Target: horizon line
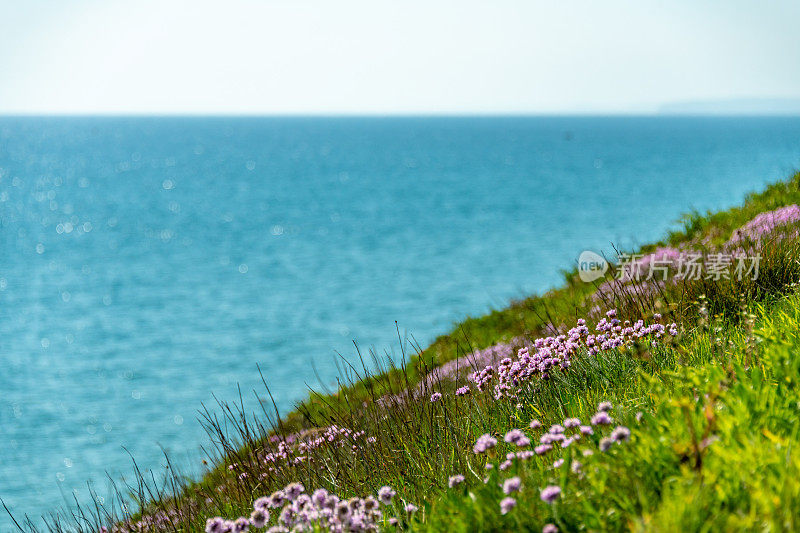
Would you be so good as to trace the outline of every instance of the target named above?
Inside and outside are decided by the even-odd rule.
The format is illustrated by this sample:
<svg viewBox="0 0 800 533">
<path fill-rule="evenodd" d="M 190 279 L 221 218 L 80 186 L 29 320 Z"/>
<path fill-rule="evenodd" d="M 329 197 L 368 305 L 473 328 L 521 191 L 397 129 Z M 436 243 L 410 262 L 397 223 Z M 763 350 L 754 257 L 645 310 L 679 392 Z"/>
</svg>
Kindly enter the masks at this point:
<svg viewBox="0 0 800 533">
<path fill-rule="evenodd" d="M 166 112 L 154 111 L 132 112 L 119 111 L 75 112 L 41 111 L 6 112 L 0 110 L 0 118 L 180 118 L 518 118 L 593 117 L 624 118 L 716 117 L 746 118 L 771 117 L 800 118 L 800 111 L 730 111 L 665 112 L 587 111 L 521 112 L 511 111 L 481 112 L 470 111 L 462 112 L 438 112 L 434 111 L 406 112 L 239 112 Z"/>
</svg>

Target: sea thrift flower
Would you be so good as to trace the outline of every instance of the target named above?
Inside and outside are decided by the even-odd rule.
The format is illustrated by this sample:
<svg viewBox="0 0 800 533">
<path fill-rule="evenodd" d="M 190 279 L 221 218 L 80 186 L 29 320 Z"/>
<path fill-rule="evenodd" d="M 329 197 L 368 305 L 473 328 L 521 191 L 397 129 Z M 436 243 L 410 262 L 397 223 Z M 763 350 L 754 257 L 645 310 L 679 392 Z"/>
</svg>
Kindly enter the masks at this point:
<svg viewBox="0 0 800 533">
<path fill-rule="evenodd" d="M 250 523 L 248 519 L 244 518 L 239 518 L 234 521 L 233 528 L 233 533 L 246 533 L 249 529 Z"/>
<path fill-rule="evenodd" d="M 415 513 L 418 509 L 418 507 L 413 504 L 409 503 L 407 503 L 404 508 L 406 512 L 410 514 Z"/>
<path fill-rule="evenodd" d="M 515 507 L 517 503 L 515 499 L 511 497 L 505 497 L 500 503 L 501 513 L 504 515 L 508 513 Z"/>
<path fill-rule="evenodd" d="M 534 450 L 537 455 L 542 455 L 548 452 L 552 449 L 552 445 L 548 444 L 543 444 L 538 446 L 537 445 L 534 449 Z"/>
<path fill-rule="evenodd" d="M 294 510 L 291 506 L 285 506 L 281 512 L 278 518 L 279 522 L 287 526 L 291 525 L 294 522 L 296 514 Z"/>
<path fill-rule="evenodd" d="M 529 427 L 532 429 L 538 429 L 542 427 L 542 425 L 540 421 L 536 419 L 534 419 L 530 421 Z"/>
<path fill-rule="evenodd" d="M 234 522 L 229 520 L 223 520 L 222 524 L 221 529 L 220 528 L 221 533 L 233 533 L 234 527 Z"/>
<path fill-rule="evenodd" d="M 576 418 L 568 418 L 563 421 L 563 424 L 564 428 L 572 428 L 580 426 L 580 419 Z"/>
<path fill-rule="evenodd" d="M 540 494 L 540 498 L 546 503 L 552 503 L 560 496 L 561 492 L 561 487 L 554 485 L 543 488 Z"/>
<path fill-rule="evenodd" d="M 471 390 L 468 384 L 464 386 L 459 388 L 455 391 L 456 396 L 461 396 L 469 394 Z"/>
<path fill-rule="evenodd" d="M 490 449 L 495 447 L 497 443 L 497 439 L 496 439 L 487 433 L 479 437 L 473 447 L 473 452 L 476 454 L 480 454 L 485 452 Z"/>
<path fill-rule="evenodd" d="M 553 467 L 556 468 L 556 469 L 561 467 L 564 463 L 565 462 L 563 458 L 560 458 L 553 462 Z"/>
<path fill-rule="evenodd" d="M 386 505 L 390 505 L 392 500 L 396 493 L 391 487 L 387 486 L 382 486 L 378 491 L 378 499 Z"/>
<path fill-rule="evenodd" d="M 270 503 L 272 501 L 270 497 L 261 497 L 256 499 L 253 506 L 257 510 L 265 510 L 271 507 Z"/>
<path fill-rule="evenodd" d="M 262 528 L 266 525 L 269 520 L 269 515 L 265 510 L 256 509 L 251 513 L 250 520 L 251 525 L 256 528 Z"/>
<path fill-rule="evenodd" d="M 273 492 L 269 499 L 267 506 L 270 508 L 278 508 L 282 506 L 286 501 L 286 497 L 283 491 L 280 490 Z"/>
<path fill-rule="evenodd" d="M 554 424 L 556 425 L 551 426 L 549 430 L 550 435 L 551 434 L 560 434 L 564 433 L 564 427 L 558 424 Z"/>
<path fill-rule="evenodd" d="M 327 490 L 321 488 L 314 491 L 312 495 L 312 502 L 319 507 L 323 507 L 326 505 L 329 494 Z"/>
<path fill-rule="evenodd" d="M 376 510 L 379 506 L 378 502 L 375 498 L 370 495 L 365 498 L 362 502 L 362 504 L 365 510 L 370 511 Z"/>
<path fill-rule="evenodd" d="M 452 488 L 464 482 L 466 478 L 462 475 L 458 474 L 458 475 L 451 476 L 448 481 L 448 485 L 451 489 Z"/>
<path fill-rule="evenodd" d="M 492 379 L 494 374 L 494 369 L 491 365 L 487 365 L 483 370 L 473 373 L 469 379 L 475 383 L 479 391 L 485 390 Z"/>
<path fill-rule="evenodd" d="M 512 461 L 511 460 L 507 460 L 499 464 L 499 469 L 503 471 L 507 469 L 512 465 Z"/>
<path fill-rule="evenodd" d="M 558 529 L 557 526 L 551 523 L 547 523 L 544 527 L 543 526 L 542 533 L 558 533 Z"/>
<path fill-rule="evenodd" d="M 612 432 L 610 436 L 611 439 L 617 442 L 627 441 L 630 437 L 630 431 L 627 427 L 623 426 L 617 426 Z"/>
<path fill-rule="evenodd" d="M 521 481 L 519 477 L 513 477 L 506 480 L 503 485 L 503 492 L 508 495 L 519 490 L 521 486 Z"/>
<path fill-rule="evenodd" d="M 561 448 L 565 448 L 569 447 L 572 443 L 577 441 L 581 439 L 579 434 L 576 434 L 566 439 L 561 442 Z"/>
<path fill-rule="evenodd" d="M 598 411 L 591 419 L 591 425 L 608 425 L 613 422 L 611 418 L 606 411 Z"/>
<path fill-rule="evenodd" d="M 284 489 L 284 493 L 289 501 L 293 501 L 297 499 L 305 490 L 303 485 L 297 482 L 294 482 L 287 485 Z"/>
<path fill-rule="evenodd" d="M 520 447 L 528 446 L 530 444 L 530 440 L 521 430 L 517 429 L 512 429 L 506 434 L 504 438 L 505 442 L 514 444 Z"/>
<path fill-rule="evenodd" d="M 441 400 L 442 396 L 443 395 L 439 392 L 435 392 L 431 395 L 430 400 L 432 403 Z"/>
<path fill-rule="evenodd" d="M 580 433 L 584 435 L 589 435 L 593 434 L 593 430 L 591 426 L 584 425 L 580 425 L 579 428 Z"/>
<path fill-rule="evenodd" d="M 606 412 L 610 411 L 613 407 L 613 406 L 610 402 L 604 401 L 606 402 L 601 402 L 598 406 L 598 412 Z"/>
<path fill-rule="evenodd" d="M 607 438 L 602 438 L 599 443 L 599 447 L 602 452 L 604 452 L 608 450 L 613 445 L 614 441 L 614 440 L 611 439 L 606 437 Z"/>
<path fill-rule="evenodd" d="M 340 501 L 337 505 L 335 511 L 336 517 L 342 522 L 346 521 L 350 516 L 351 513 L 350 506 L 347 501 Z"/>
<path fill-rule="evenodd" d="M 205 533 L 222 533 L 222 529 L 225 521 L 220 517 L 209 518 L 206 522 L 205 529 Z"/>
</svg>

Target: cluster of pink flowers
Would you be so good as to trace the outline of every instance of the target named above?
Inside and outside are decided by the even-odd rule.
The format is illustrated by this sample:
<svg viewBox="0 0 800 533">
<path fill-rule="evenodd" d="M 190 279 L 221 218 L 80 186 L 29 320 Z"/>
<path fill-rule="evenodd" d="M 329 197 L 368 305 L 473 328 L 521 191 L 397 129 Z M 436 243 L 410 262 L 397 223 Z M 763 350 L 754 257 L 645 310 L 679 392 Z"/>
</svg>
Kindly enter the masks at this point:
<svg viewBox="0 0 800 533">
<path fill-rule="evenodd" d="M 318 489 L 307 495 L 301 483 L 291 483 L 281 490 L 255 500 L 250 516 L 229 520 L 219 517 L 209 518 L 206 523 L 205 533 L 241 533 L 256 529 L 262 529 L 268 525 L 273 514 L 277 517 L 274 524 L 266 531 L 273 533 L 288 531 L 310 531 L 325 530 L 333 532 L 352 532 L 377 531 L 382 524 L 394 526 L 398 523 L 397 517 L 385 518 L 381 505 L 390 506 L 396 494 L 391 487 L 385 486 L 378 489 L 377 497 L 353 498 L 344 500 L 324 489 Z M 416 506 L 407 503 L 404 507 L 406 513 L 411 514 L 418 510 Z"/>
<path fill-rule="evenodd" d="M 764 236 L 773 232 L 780 227 L 800 221 L 800 206 L 794 204 L 771 211 L 761 213 L 734 232 L 729 241 L 729 244 L 739 243 L 746 240 L 758 241 Z"/>
<path fill-rule="evenodd" d="M 586 440 L 589 445 L 582 450 L 582 456 L 587 457 L 594 453 L 591 446 L 596 445 L 601 452 L 607 452 L 612 445 L 628 441 L 632 432 L 625 426 L 617 426 L 605 436 L 587 437 L 595 434 L 596 429 L 600 432 L 602 426 L 610 426 L 614 423 L 610 413 L 613 407 L 610 402 L 602 402 L 598 406 L 597 411 L 591 418 L 590 425 L 584 425 L 578 417 L 567 418 L 560 424 L 554 424 L 540 434 L 538 440 L 539 444 L 532 450 L 518 450 L 508 452 L 498 466 L 498 471 L 504 471 L 511 467 L 515 461 L 528 460 L 536 456 L 544 456 L 557 448 L 566 448 L 582 440 Z M 513 495 L 522 490 L 522 480 L 516 475 L 503 480 L 500 484 L 504 497 L 500 502 L 501 514 L 507 514 L 518 504 Z M 513 428 L 506 433 L 503 440 L 517 448 L 523 448 L 531 445 L 533 436 L 518 428 Z M 488 453 L 498 445 L 499 440 L 487 433 L 477 438 L 472 451 L 477 455 Z M 549 504 L 553 503 L 561 496 L 562 488 L 558 485 L 549 485 L 540 490 L 540 499 Z M 569 467 L 573 474 L 581 475 L 582 464 L 574 459 Z M 534 418 L 529 425 L 530 430 L 541 430 L 542 423 Z M 552 464 L 552 469 L 560 469 L 565 463 L 564 458 L 557 458 Z M 547 524 L 544 531 L 558 531 L 552 524 Z M 494 470 L 494 463 L 487 463 L 486 470 Z M 488 483 L 490 478 L 486 477 L 483 483 Z M 455 485 L 451 476 L 451 488 Z M 462 481 L 464 476 L 458 476 Z"/>
<path fill-rule="evenodd" d="M 571 360 L 579 351 L 584 350 L 590 355 L 628 345 L 645 338 L 650 339 L 653 344 L 667 332 L 671 335 L 677 335 L 677 327 L 674 323 L 667 326 L 660 324 L 660 315 L 656 315 L 656 322 L 647 326 L 642 319 L 634 323 L 627 322 L 621 323 L 616 317 L 616 311 L 611 309 L 597 325 L 595 334 L 591 333 L 584 319 L 579 319 L 576 326 L 568 330 L 566 334 L 554 335 L 530 341 L 522 338 L 516 338 L 507 343 L 501 343 L 450 361 L 434 369 L 414 388 L 396 395 L 387 395 L 377 401 L 383 406 L 403 403 L 410 399 L 429 398 L 430 402 L 437 402 L 442 399 L 442 392 L 430 390 L 443 381 L 454 381 L 460 378 L 464 372 L 472 370 L 467 379 L 480 391 L 484 391 L 492 385 L 495 398 L 513 397 L 519 386 L 530 381 L 534 375 L 546 380 L 554 369 L 567 370 Z M 473 390 L 467 383 L 455 391 L 455 396 L 466 396 Z"/>
<path fill-rule="evenodd" d="M 510 342 L 497 344 L 481 350 L 477 350 L 467 355 L 446 362 L 434 368 L 418 383 L 409 391 L 407 390 L 395 395 L 388 395 L 378 399 L 378 403 L 385 406 L 404 403 L 409 399 L 417 399 L 430 396 L 431 401 L 436 393 L 430 393 L 443 382 L 451 382 L 459 379 L 469 372 L 487 365 L 493 365 L 504 358 L 512 356 L 515 352 L 515 348 L 526 344 L 526 340 L 519 338 L 514 338 Z M 469 387 L 462 387 L 455 393 L 459 396 L 469 394 Z"/>
<path fill-rule="evenodd" d="M 497 445 L 497 439 L 493 437 L 488 433 L 479 437 L 473 447 L 473 453 L 478 454 L 483 453 Z"/>
<path fill-rule="evenodd" d="M 157 531 L 166 531 L 176 529 L 183 520 L 184 516 L 184 511 L 177 509 L 170 509 L 166 510 L 158 510 L 154 512 L 143 514 L 140 519 L 133 521 L 126 521 L 115 524 L 109 527 L 103 526 L 99 529 L 99 533 L 127 533 Z"/>
<path fill-rule="evenodd" d="M 658 341 L 667 333 L 671 336 L 676 336 L 678 332 L 677 323 L 672 323 L 667 326 L 660 323 L 661 314 L 654 314 L 654 323 L 647 325 L 641 319 L 632 324 L 628 321 L 621 322 L 617 319 L 615 309 L 607 312 L 605 317 L 596 326 L 597 335 L 588 335 L 585 340 L 589 355 L 595 355 L 602 351 L 615 349 L 625 346 L 629 346 L 645 338 L 650 339 L 651 345 L 656 346 Z"/>
<path fill-rule="evenodd" d="M 510 397 L 514 398 L 522 387 L 528 384 L 535 375 L 546 380 L 554 369 L 566 370 L 570 365 L 572 359 L 582 350 L 586 350 L 590 357 L 603 351 L 617 349 L 646 339 L 653 345 L 667 333 L 675 337 L 678 332 L 675 322 L 667 326 L 660 323 L 661 315 L 655 315 L 656 322 L 647 326 L 642 319 L 633 324 L 628 321 L 622 322 L 618 319 L 615 310 L 610 310 L 596 326 L 596 334 L 591 334 L 584 319 L 579 319 L 576 325 L 565 334 L 536 339 L 530 347 L 521 348 L 518 352 L 516 358 L 507 357 L 500 361 L 496 368 L 492 365 L 488 365 L 470 375 L 470 380 L 481 392 L 493 383 L 494 398 Z M 464 394 L 463 387 L 458 394 Z"/>
<path fill-rule="evenodd" d="M 265 479 L 269 473 L 275 473 L 280 467 L 297 465 L 309 459 L 309 453 L 324 446 L 347 447 L 357 450 L 363 445 L 375 442 L 374 438 L 366 437 L 365 431 L 354 431 L 348 428 L 332 425 L 323 429 L 309 430 L 283 437 L 279 436 L 270 436 L 270 443 L 275 445 L 273 449 L 263 450 L 258 454 L 260 462 L 264 465 L 266 471 L 260 475 Z M 227 469 L 234 471 L 240 469 L 238 464 L 230 464 Z"/>
</svg>

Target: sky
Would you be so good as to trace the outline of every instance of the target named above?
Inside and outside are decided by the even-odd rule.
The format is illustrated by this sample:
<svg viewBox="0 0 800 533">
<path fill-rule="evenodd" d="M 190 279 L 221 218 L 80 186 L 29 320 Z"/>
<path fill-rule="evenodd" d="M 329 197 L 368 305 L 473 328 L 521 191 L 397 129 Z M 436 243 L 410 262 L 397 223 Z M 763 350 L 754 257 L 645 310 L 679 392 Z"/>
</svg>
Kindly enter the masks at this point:
<svg viewBox="0 0 800 533">
<path fill-rule="evenodd" d="M 796 0 L 669 0 L 490 0 L 0 0 L 0 114 L 321 114 L 651 113 L 677 102 L 777 99 L 800 101 L 800 3 Z"/>
</svg>

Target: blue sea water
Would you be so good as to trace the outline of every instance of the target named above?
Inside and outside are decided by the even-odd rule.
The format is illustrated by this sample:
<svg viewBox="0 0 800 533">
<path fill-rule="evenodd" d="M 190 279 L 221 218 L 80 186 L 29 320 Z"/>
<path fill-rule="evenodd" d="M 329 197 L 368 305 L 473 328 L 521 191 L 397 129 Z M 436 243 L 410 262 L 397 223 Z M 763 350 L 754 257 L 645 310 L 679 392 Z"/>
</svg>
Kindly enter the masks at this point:
<svg viewBox="0 0 800 533">
<path fill-rule="evenodd" d="M 196 418 L 202 403 L 213 404 L 212 393 L 226 400 L 260 387 L 259 365 L 283 411 L 317 385 L 315 371 L 329 384 L 336 376 L 336 352 L 352 358 L 354 341 L 382 352 L 396 346 L 395 320 L 423 345 L 449 330 L 454 321 L 505 305 L 510 299 L 554 286 L 583 249 L 607 250 L 657 239 L 688 209 L 717 209 L 739 203 L 747 192 L 784 177 L 800 166 L 800 118 L 610 118 L 591 117 L 389 118 L 4 118 L 0 122 L 0 495 L 16 513 L 41 514 L 53 509 L 91 480 L 103 495 L 106 471 L 115 477 L 132 472 L 129 451 L 142 468 L 162 468 L 161 446 L 191 468 L 198 466 L 207 440 Z M 0 531 L 11 528 L 7 517 L 1 516 Z"/>
</svg>

